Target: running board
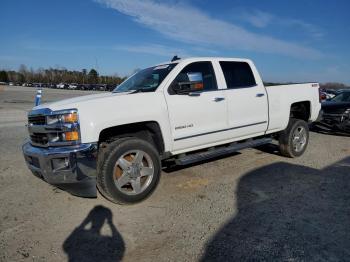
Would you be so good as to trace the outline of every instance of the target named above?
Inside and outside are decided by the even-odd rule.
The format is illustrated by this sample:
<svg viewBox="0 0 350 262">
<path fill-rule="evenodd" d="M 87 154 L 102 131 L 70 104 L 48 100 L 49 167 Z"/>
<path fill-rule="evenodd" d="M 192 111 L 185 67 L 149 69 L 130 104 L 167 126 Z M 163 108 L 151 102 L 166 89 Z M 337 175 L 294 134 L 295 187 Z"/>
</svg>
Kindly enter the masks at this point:
<svg viewBox="0 0 350 262">
<path fill-rule="evenodd" d="M 225 155 L 239 151 L 243 149 L 248 148 L 255 147 L 270 143 L 272 142 L 272 138 L 263 138 L 261 139 L 251 140 L 251 141 L 240 143 L 233 144 L 226 147 L 222 147 L 217 149 L 212 150 L 198 153 L 190 154 L 180 158 L 176 159 L 175 162 L 178 165 L 186 165 L 205 160 Z"/>
</svg>

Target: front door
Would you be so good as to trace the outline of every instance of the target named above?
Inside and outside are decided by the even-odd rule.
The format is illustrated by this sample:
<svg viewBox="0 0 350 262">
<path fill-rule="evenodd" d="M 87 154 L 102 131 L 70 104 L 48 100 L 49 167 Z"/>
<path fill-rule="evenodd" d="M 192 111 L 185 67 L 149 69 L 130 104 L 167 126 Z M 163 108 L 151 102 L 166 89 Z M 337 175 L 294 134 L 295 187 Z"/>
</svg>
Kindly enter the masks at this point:
<svg viewBox="0 0 350 262">
<path fill-rule="evenodd" d="M 211 62 L 195 62 L 185 66 L 177 76 L 166 92 L 166 96 L 168 107 L 173 140 L 173 151 L 178 152 L 185 151 L 190 148 L 193 149 L 223 140 L 222 136 L 219 131 L 227 128 L 227 106 L 224 91 L 218 88 L 215 73 Z M 198 73 L 202 73 L 203 79 L 203 90 L 189 94 L 177 94 L 172 91 L 171 87 L 177 82 L 188 81 L 186 78 L 187 73 Z"/>
</svg>

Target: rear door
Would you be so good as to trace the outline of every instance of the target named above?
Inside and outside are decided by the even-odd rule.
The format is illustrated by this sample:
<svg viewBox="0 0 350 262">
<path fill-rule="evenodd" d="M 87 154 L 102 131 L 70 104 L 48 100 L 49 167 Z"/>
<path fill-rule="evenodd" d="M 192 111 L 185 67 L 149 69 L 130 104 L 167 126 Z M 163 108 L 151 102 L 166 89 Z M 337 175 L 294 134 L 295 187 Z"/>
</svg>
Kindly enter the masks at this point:
<svg viewBox="0 0 350 262">
<path fill-rule="evenodd" d="M 254 73 L 258 76 L 257 72 L 253 72 L 251 65 L 247 62 L 229 61 L 218 61 L 217 66 L 222 69 L 222 78 L 224 81 L 224 85 L 226 85 L 225 96 L 227 100 L 228 114 L 228 124 L 230 131 L 230 136 L 233 138 L 262 135 L 266 131 L 268 124 L 268 100 L 266 91 L 259 77 L 255 78 Z"/>
<path fill-rule="evenodd" d="M 223 139 L 219 131 L 227 128 L 227 108 L 224 91 L 218 88 L 216 77 L 212 63 L 209 61 L 194 62 L 187 65 L 180 71 L 165 93 L 168 106 L 169 116 L 173 137 L 173 151 L 179 151 L 203 146 L 207 146 Z M 177 82 L 182 82 L 187 73 L 201 73 L 203 77 L 203 90 L 188 94 L 177 94 L 173 92 L 172 86 Z"/>
</svg>

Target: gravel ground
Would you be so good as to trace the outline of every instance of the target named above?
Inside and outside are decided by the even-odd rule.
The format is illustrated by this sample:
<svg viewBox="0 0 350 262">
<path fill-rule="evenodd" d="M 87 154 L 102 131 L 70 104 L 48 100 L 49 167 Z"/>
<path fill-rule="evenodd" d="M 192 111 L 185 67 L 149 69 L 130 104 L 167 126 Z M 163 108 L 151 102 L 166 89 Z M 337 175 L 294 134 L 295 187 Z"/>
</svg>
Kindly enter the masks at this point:
<svg viewBox="0 0 350 262">
<path fill-rule="evenodd" d="M 33 176 L 26 167 L 21 152 L 21 144 L 27 135 L 25 127 L 26 113 L 32 106 L 35 94 L 34 88 L 0 86 L 0 261 L 119 261 L 199 261 L 281 260 L 286 261 L 350 261 L 350 137 L 311 133 L 310 144 L 305 154 L 299 159 L 289 159 L 279 156 L 273 144 L 259 149 L 248 149 L 227 157 L 183 168 L 164 170 L 159 186 L 153 195 L 142 203 L 131 206 L 118 206 L 107 201 L 100 196 L 96 199 L 78 198 L 51 186 Z M 86 94 L 91 92 L 44 89 L 44 102 Z"/>
</svg>

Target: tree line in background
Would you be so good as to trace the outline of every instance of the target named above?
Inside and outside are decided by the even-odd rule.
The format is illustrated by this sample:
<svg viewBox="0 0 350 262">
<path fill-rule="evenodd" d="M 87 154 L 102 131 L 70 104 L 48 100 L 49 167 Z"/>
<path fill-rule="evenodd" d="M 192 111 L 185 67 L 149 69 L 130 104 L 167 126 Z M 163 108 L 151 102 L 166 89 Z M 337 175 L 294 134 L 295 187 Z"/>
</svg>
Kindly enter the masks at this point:
<svg viewBox="0 0 350 262">
<path fill-rule="evenodd" d="M 332 83 L 321 83 L 320 86 L 321 88 L 326 89 L 345 89 L 350 88 L 350 87 L 342 83 L 334 83 L 330 82 Z"/>
<path fill-rule="evenodd" d="M 101 75 L 94 69 L 89 70 L 85 69 L 78 71 L 74 70 L 72 71 L 65 68 L 52 68 L 46 69 L 40 68 L 34 71 L 32 68 L 28 69 L 25 65 L 20 65 L 18 71 L 11 70 L 7 71 L 5 70 L 0 71 L 0 82 L 28 83 L 56 83 L 54 84 L 63 83 L 92 84 L 100 84 L 117 85 L 124 81 L 125 77 L 113 76 L 107 76 Z"/>
<path fill-rule="evenodd" d="M 90 69 L 89 73 L 86 68 L 79 71 L 74 70 L 72 71 L 65 68 L 52 68 L 46 69 L 40 68 L 34 71 L 32 68 L 28 69 L 25 65 L 20 65 L 18 71 L 10 70 L 8 71 L 4 70 L 0 71 L 0 82 L 28 83 L 56 83 L 54 84 L 63 83 L 92 84 L 97 84 L 118 85 L 125 80 L 126 77 L 112 76 L 105 76 L 101 75 L 94 69 Z M 350 88 L 342 83 L 331 82 L 319 84 L 322 89 L 339 89 Z M 266 82 L 265 85 L 279 85 L 282 83 L 274 83 Z"/>
</svg>

